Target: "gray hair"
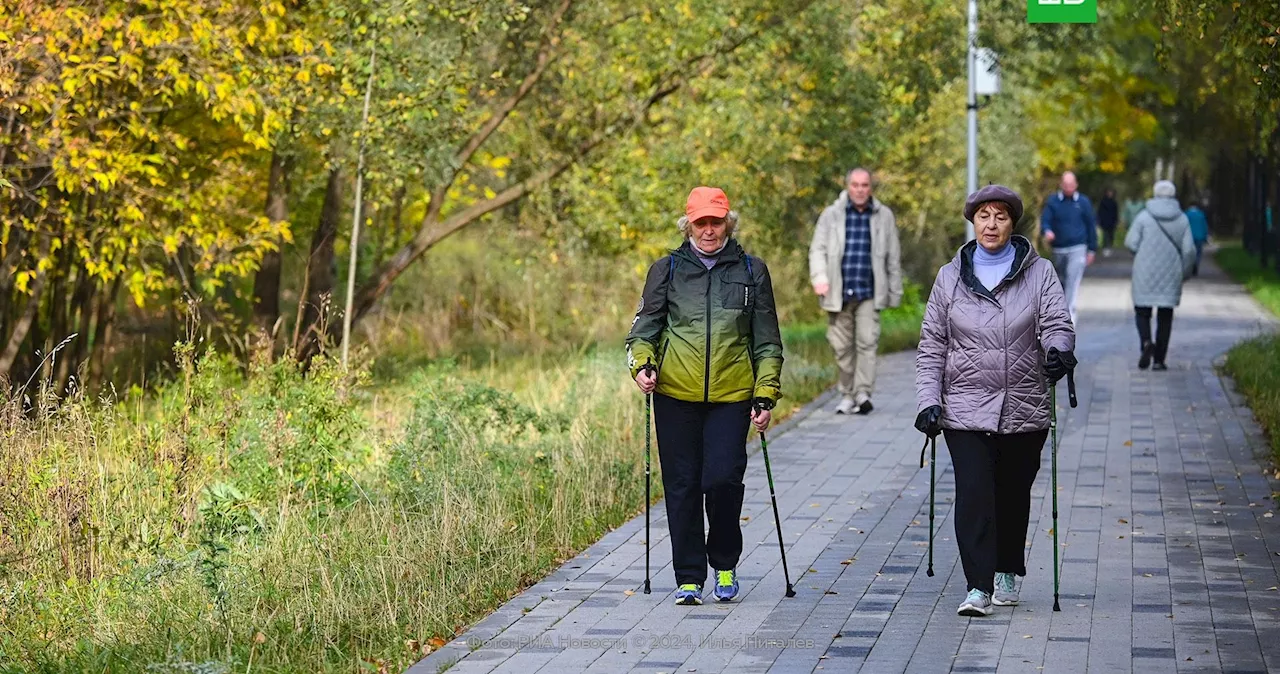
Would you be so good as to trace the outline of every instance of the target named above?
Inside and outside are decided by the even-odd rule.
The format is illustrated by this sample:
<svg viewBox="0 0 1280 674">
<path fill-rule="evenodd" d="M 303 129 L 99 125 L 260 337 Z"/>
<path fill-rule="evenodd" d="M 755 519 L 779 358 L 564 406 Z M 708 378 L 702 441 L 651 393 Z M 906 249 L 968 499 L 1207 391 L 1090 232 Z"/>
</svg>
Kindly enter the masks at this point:
<svg viewBox="0 0 1280 674">
<path fill-rule="evenodd" d="M 868 181 L 874 183 L 874 176 L 870 170 L 861 166 L 857 166 L 847 171 L 845 180 L 846 186 L 855 172 L 862 172 L 866 173 L 868 177 Z"/>
<path fill-rule="evenodd" d="M 1176 187 L 1171 181 L 1165 180 L 1157 181 L 1153 188 L 1153 196 L 1159 198 L 1171 198 L 1176 196 Z"/>
<path fill-rule="evenodd" d="M 726 225 L 726 239 L 733 236 L 739 221 L 739 214 L 734 210 L 729 210 L 725 217 Z M 691 235 L 691 223 L 687 216 L 681 216 L 677 222 L 677 226 L 682 235 L 687 238 Z"/>
</svg>

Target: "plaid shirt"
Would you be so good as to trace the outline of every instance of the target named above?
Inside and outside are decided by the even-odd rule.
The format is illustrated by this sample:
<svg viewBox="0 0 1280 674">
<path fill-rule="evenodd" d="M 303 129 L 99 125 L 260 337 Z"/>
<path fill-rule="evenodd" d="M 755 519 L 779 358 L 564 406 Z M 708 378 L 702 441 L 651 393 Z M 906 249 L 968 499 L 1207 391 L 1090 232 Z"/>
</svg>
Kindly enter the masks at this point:
<svg viewBox="0 0 1280 674">
<path fill-rule="evenodd" d="M 847 207 L 845 220 L 846 232 L 845 248 L 842 259 L 843 293 L 846 300 L 860 301 L 870 299 L 874 296 L 874 283 L 871 250 L 871 235 L 870 228 L 871 208 L 869 203 L 863 211 L 859 212 L 851 200 Z"/>
</svg>

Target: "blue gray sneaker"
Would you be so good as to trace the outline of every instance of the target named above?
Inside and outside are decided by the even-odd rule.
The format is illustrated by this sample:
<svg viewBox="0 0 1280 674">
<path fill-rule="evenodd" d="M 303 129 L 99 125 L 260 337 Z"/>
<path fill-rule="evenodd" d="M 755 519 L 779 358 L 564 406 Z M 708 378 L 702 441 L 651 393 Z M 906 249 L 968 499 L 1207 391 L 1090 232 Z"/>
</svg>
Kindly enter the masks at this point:
<svg viewBox="0 0 1280 674">
<path fill-rule="evenodd" d="M 676 605 L 702 605 L 702 589 L 700 585 L 694 584 L 681 584 L 676 593 Z"/>
<path fill-rule="evenodd" d="M 957 614 L 961 616 L 980 617 L 991 615 L 992 610 L 991 595 L 979 589 L 975 589 L 969 591 L 965 599 L 960 605 L 957 610 Z"/>
<path fill-rule="evenodd" d="M 1019 600 L 1019 595 L 1016 588 L 1016 578 L 1015 574 L 1009 573 L 996 573 L 994 580 L 994 594 L 992 598 L 993 603 L 998 606 L 1013 606 L 1018 604 Z"/>
<path fill-rule="evenodd" d="M 716 572 L 717 582 L 713 592 L 716 599 L 722 602 L 727 602 L 733 600 L 739 592 L 739 583 L 737 579 L 735 570 L 723 570 Z"/>
</svg>

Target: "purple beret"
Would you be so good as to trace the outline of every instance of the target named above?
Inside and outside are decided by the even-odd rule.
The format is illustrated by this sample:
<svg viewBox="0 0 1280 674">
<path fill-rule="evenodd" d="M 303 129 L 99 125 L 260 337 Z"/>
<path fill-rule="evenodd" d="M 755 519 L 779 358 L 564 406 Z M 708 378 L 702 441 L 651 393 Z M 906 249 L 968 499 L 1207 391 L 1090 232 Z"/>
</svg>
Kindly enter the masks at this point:
<svg viewBox="0 0 1280 674">
<path fill-rule="evenodd" d="M 1005 186 L 995 184 L 983 187 L 969 196 L 965 203 L 964 214 L 966 220 L 973 222 L 974 215 L 980 206 L 985 203 L 995 201 L 1001 202 L 1007 205 L 1012 220 L 1015 224 L 1020 220 L 1023 214 L 1023 204 L 1018 194 Z"/>
</svg>

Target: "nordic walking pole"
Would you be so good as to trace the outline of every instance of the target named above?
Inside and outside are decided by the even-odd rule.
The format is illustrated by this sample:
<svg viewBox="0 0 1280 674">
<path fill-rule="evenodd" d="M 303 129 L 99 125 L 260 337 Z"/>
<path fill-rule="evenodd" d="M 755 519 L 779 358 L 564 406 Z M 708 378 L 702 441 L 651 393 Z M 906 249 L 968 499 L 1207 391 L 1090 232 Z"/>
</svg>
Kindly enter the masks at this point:
<svg viewBox="0 0 1280 674">
<path fill-rule="evenodd" d="M 1053 611 L 1061 612 L 1059 600 L 1059 581 L 1058 517 L 1057 482 L 1057 450 L 1058 446 L 1057 431 L 1056 382 L 1050 389 L 1051 407 L 1051 413 L 1050 426 L 1052 438 L 1051 457 L 1052 478 L 1051 485 L 1052 496 L 1053 540 L 1054 602 Z"/>
<path fill-rule="evenodd" d="M 935 511 L 936 460 L 936 435 L 929 438 L 931 444 L 930 461 L 930 503 L 929 522 L 930 526 L 929 535 L 928 558 L 927 576 L 934 577 L 933 562 L 933 550 Z"/>
<path fill-rule="evenodd" d="M 645 433 L 646 438 L 645 453 L 645 476 L 646 480 L 645 511 L 645 533 L 646 537 L 644 594 L 651 594 L 650 559 L 650 519 L 651 497 L 651 445 L 652 393 L 645 393 L 646 416 Z M 642 371 L 647 371 L 651 373 L 656 371 L 650 360 L 642 367 Z"/>
<path fill-rule="evenodd" d="M 786 598 L 797 596 L 789 577 L 785 555 L 785 549 L 780 524 L 780 520 L 772 474 L 767 451 L 767 444 L 764 432 L 760 431 L 761 448 L 764 460 L 772 504 L 780 550 L 781 559 L 784 572 L 784 577 L 786 584 Z"/>
<path fill-rule="evenodd" d="M 935 513 L 936 459 L 936 436 L 927 436 L 921 451 L 921 467 L 923 467 L 925 449 L 932 444 L 932 449 L 930 455 L 930 497 L 928 559 L 927 576 L 931 577 L 935 576 L 933 568 L 933 546 Z"/>
<path fill-rule="evenodd" d="M 1057 429 L 1056 384 L 1051 389 L 1051 417 L 1050 424 L 1052 435 L 1052 487 L 1053 497 L 1052 506 L 1053 528 L 1054 565 L 1054 611 L 1060 611 L 1059 593 L 1058 530 L 1057 475 L 1057 452 L 1058 448 Z M 1072 408 L 1077 407 L 1077 399 L 1073 372 L 1069 371 L 1067 375 L 1069 399 L 1069 403 Z"/>
</svg>

